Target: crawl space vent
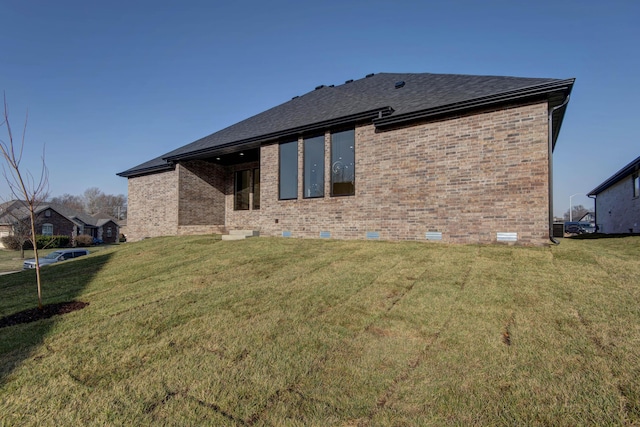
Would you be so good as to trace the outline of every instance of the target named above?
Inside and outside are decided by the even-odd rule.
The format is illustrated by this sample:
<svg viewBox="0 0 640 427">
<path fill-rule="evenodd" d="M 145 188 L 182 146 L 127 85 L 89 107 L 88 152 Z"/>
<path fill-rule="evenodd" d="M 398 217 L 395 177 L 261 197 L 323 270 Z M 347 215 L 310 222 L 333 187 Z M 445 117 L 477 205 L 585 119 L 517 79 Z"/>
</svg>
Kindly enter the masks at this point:
<svg viewBox="0 0 640 427">
<path fill-rule="evenodd" d="M 516 242 L 517 240 L 517 233 L 513 232 L 498 232 L 497 235 L 497 241 L 502 242 Z"/>
<path fill-rule="evenodd" d="M 427 232 L 425 233 L 425 237 L 427 240 L 431 240 L 438 241 L 442 240 L 442 234 L 441 232 L 437 232 L 433 231 L 431 232 Z"/>
</svg>

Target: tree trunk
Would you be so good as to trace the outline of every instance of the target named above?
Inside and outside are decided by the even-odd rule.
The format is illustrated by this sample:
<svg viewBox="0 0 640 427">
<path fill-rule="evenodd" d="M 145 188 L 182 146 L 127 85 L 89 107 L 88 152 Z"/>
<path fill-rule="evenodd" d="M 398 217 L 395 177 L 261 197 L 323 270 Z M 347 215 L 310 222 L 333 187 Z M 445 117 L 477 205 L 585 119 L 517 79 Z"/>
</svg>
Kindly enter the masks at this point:
<svg viewBox="0 0 640 427">
<path fill-rule="evenodd" d="M 33 208 L 33 204 L 30 204 L 31 228 L 32 243 L 34 252 L 37 284 L 38 305 L 38 309 L 42 310 L 43 308 L 42 300 L 41 283 L 40 269 L 36 235 L 35 224 L 35 213 Z"/>
</svg>

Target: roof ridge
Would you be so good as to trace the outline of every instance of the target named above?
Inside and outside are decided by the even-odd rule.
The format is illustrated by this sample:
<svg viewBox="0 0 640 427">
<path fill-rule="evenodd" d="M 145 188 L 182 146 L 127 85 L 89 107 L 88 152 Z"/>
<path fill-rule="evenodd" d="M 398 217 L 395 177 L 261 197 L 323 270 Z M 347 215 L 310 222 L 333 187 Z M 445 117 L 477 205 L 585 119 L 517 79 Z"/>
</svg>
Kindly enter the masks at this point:
<svg viewBox="0 0 640 427">
<path fill-rule="evenodd" d="M 125 177 L 168 170 L 173 168 L 173 161 L 210 156 L 215 152 L 223 153 L 232 150 L 251 148 L 267 141 L 318 131 L 329 126 L 342 125 L 372 120 L 378 116 L 369 113 L 383 110 L 389 112 L 382 121 L 375 121 L 375 125 L 403 119 L 412 120 L 426 112 L 432 111 L 442 115 L 483 107 L 486 103 L 511 102 L 535 96 L 549 96 L 557 92 L 570 93 L 574 79 L 567 79 L 503 76 L 486 76 L 465 74 L 401 73 L 380 72 L 337 85 L 331 85 L 312 90 L 182 146 L 118 174 Z M 250 147 L 245 144 L 255 144 Z"/>
</svg>

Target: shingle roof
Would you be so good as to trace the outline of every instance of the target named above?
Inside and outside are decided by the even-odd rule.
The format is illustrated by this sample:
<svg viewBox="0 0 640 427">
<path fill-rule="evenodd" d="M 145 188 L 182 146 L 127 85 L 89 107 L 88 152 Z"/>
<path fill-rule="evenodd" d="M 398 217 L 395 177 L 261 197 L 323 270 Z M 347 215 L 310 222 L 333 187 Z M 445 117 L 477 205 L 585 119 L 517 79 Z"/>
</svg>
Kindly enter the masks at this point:
<svg viewBox="0 0 640 427">
<path fill-rule="evenodd" d="M 215 152 L 233 147 L 252 144 L 256 146 L 263 142 L 343 124 L 372 119 L 377 126 L 385 126 L 408 120 L 413 120 L 433 114 L 441 114 L 528 97 L 549 95 L 554 92 L 563 92 L 562 100 L 570 93 L 574 79 L 563 80 L 546 78 L 531 78 L 420 73 L 381 73 L 335 86 L 321 86 L 305 94 L 156 158 L 118 174 L 126 177 L 171 168 L 171 161 L 210 155 Z"/>
<path fill-rule="evenodd" d="M 46 202 L 40 204 L 36 207 L 35 212 L 37 214 L 47 209 L 51 209 L 78 225 L 93 227 L 99 227 L 110 221 L 116 222 L 116 220 L 103 214 L 92 216 L 83 212 L 79 212 L 68 208 L 62 205 L 53 203 Z M 16 220 L 23 220 L 29 216 L 29 211 L 25 201 L 14 200 L 0 205 L 0 208 L 4 208 L 0 212 L 0 223 L 11 223 Z"/>
</svg>

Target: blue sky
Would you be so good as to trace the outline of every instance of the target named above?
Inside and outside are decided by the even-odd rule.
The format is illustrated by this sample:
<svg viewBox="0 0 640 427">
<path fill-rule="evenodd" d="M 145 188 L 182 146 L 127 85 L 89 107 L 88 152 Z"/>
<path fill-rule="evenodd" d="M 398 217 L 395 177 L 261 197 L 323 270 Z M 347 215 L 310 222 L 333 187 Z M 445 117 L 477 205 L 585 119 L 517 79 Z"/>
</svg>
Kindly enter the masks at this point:
<svg viewBox="0 0 640 427">
<path fill-rule="evenodd" d="M 6 93 L 14 132 L 21 128 L 28 108 L 26 168 L 37 171 L 39 158 L 44 143 L 52 197 L 66 193 L 78 195 L 91 186 L 110 194 L 127 194 L 127 181 L 115 174 L 307 92 L 321 84 L 338 84 L 376 72 L 421 72 L 577 79 L 554 156 L 554 213 L 561 214 L 568 209 L 571 194 L 573 204 L 593 205 L 585 194 L 640 154 L 640 129 L 638 111 L 640 64 L 640 2 L 630 1 L 444 1 L 262 1 L 84 1 L 0 0 L 0 89 Z M 7 197 L 7 185 L 0 181 L 0 196 Z M 0 137 L 6 140 L 6 130 L 1 129 Z"/>
</svg>

